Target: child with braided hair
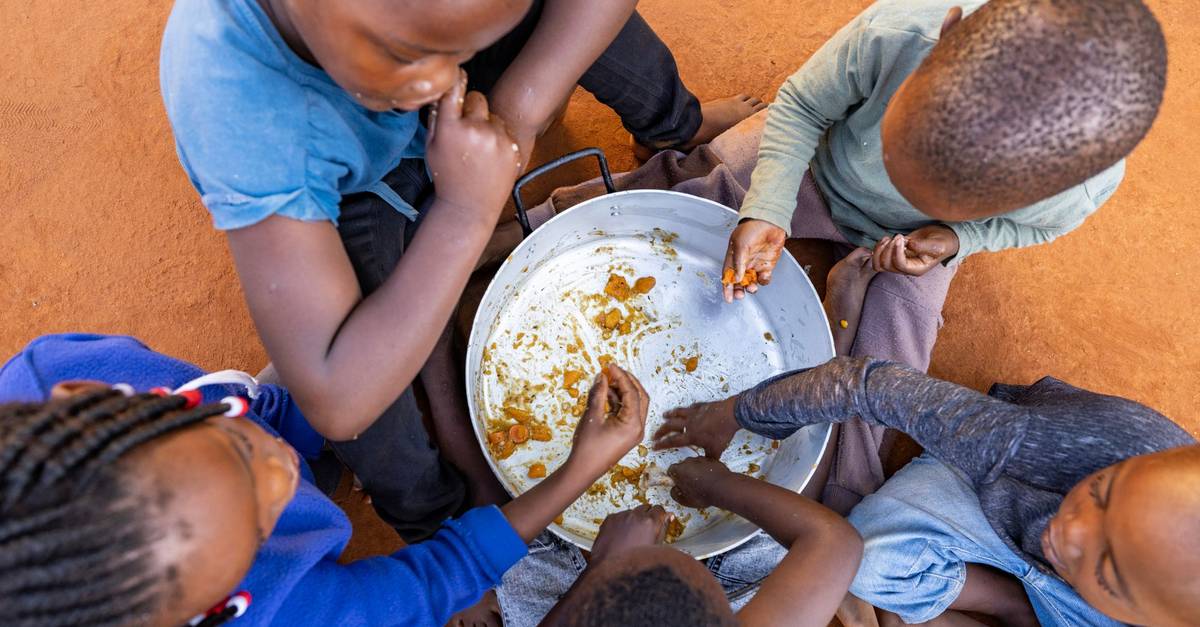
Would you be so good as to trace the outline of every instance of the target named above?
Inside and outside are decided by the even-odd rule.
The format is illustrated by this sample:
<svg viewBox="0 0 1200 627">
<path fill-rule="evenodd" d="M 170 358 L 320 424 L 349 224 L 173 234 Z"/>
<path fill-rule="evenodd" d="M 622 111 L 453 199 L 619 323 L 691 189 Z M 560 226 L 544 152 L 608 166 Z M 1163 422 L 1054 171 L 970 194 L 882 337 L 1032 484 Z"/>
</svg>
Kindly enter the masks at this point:
<svg viewBox="0 0 1200 627">
<path fill-rule="evenodd" d="M 174 393 L 160 386 L 189 390 L 204 373 L 190 364 L 159 355 L 131 338 L 90 335 L 63 335 L 38 338 L 0 370 L 0 599 L 5 625 L 213 625 L 239 614 L 238 624 L 298 624 L 441 625 L 455 612 L 475 603 L 525 553 L 527 543 L 642 438 L 649 399 L 636 379 L 613 365 L 592 386 L 588 411 L 577 430 L 578 446 L 558 469 L 532 490 L 502 507 L 479 507 L 443 524 L 433 538 L 388 555 L 343 565 L 336 562 L 350 537 L 350 521 L 316 486 L 303 458 L 279 433 L 298 437 L 306 454 L 313 449 L 308 430 L 285 389 L 263 385 L 252 402 L 235 396 L 227 384 Z M 605 416 L 606 400 L 621 407 L 615 416 Z"/>
</svg>

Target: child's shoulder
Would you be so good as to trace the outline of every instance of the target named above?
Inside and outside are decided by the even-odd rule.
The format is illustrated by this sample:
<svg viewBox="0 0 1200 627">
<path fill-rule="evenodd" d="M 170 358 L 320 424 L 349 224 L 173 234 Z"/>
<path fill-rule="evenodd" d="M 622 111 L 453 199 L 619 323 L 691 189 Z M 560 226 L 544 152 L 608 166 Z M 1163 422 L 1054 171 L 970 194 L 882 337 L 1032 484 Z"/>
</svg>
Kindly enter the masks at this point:
<svg viewBox="0 0 1200 627">
<path fill-rule="evenodd" d="M 947 13 L 954 7 L 960 7 L 968 14 L 985 4 L 985 0 L 878 0 L 864 11 L 860 16 L 864 28 L 882 32 L 899 32 L 920 36 L 931 41 L 936 41 L 939 37 L 942 24 Z"/>
</svg>

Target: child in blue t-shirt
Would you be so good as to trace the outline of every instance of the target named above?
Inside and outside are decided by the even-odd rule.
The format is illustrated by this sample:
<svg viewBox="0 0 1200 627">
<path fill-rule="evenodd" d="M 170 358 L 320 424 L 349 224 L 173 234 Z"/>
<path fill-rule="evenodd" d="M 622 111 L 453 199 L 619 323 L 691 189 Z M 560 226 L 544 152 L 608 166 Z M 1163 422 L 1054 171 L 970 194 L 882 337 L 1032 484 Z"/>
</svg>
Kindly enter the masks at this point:
<svg viewBox="0 0 1200 627">
<path fill-rule="evenodd" d="M 292 389 L 307 418 L 362 481 L 380 515 L 409 541 L 425 538 L 466 503 L 499 502 L 505 497 L 478 451 L 467 445 L 459 370 L 444 329 L 474 268 L 489 242 L 515 178 L 528 161 L 533 143 L 579 83 L 616 111 L 639 144 L 648 149 L 695 146 L 766 105 L 750 97 L 735 97 L 701 106 L 683 85 L 670 52 L 634 11 L 635 0 L 476 0 L 448 3 L 373 1 L 177 0 L 164 34 L 161 56 L 161 89 L 182 164 L 218 229 L 225 231 L 256 328 L 282 382 Z M 428 393 L 432 430 L 428 432 L 410 386 L 419 375 Z"/>
<path fill-rule="evenodd" d="M 479 507 L 443 524 L 432 538 L 389 555 L 339 565 L 338 559 L 350 537 L 350 521 L 315 485 L 307 463 L 278 433 L 294 435 L 308 452 L 319 443 L 283 388 L 256 385 L 251 402 L 233 395 L 237 390 L 191 365 L 153 352 L 132 338 L 91 335 L 61 335 L 38 338 L 0 369 L 0 585 L 5 624 L 69 625 L 182 624 L 212 608 L 206 627 L 243 612 L 238 625 L 443 625 L 451 614 L 477 601 L 526 551 L 526 544 L 642 438 L 649 399 L 637 380 L 613 366 L 592 387 L 588 412 L 577 430 L 578 445 L 565 463 L 529 492 L 501 507 Z M 610 395 L 621 402 L 618 414 L 606 416 L 604 404 Z"/>
</svg>

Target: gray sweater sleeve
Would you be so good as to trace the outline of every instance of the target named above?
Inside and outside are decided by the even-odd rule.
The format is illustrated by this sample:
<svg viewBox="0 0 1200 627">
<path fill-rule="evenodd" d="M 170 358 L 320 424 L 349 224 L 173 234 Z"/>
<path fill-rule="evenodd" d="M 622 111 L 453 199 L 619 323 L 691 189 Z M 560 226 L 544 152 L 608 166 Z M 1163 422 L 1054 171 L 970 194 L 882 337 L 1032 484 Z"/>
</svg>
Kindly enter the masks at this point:
<svg viewBox="0 0 1200 627">
<path fill-rule="evenodd" d="M 740 426 L 755 433 L 774 438 L 785 438 L 804 426 L 823 423 L 839 423 L 859 416 L 869 424 L 893 428 L 906 433 L 942 462 L 957 467 L 977 486 L 994 481 L 1020 447 L 1030 419 L 1027 409 L 927 375 L 897 364 L 874 359 L 839 357 L 819 367 L 780 376 L 765 382 L 741 395 L 736 406 L 736 417 Z"/>
</svg>

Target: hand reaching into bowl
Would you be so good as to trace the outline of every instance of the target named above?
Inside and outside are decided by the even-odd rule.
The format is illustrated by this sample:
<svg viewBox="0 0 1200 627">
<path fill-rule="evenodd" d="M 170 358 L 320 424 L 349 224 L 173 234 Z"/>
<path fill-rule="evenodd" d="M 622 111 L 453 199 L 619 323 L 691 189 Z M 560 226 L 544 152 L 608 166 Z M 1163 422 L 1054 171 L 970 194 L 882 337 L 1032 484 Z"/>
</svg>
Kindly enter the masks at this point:
<svg viewBox="0 0 1200 627">
<path fill-rule="evenodd" d="M 614 364 L 610 364 L 595 380 L 589 394 L 588 406 L 576 429 L 570 460 L 599 476 L 606 472 L 643 439 L 649 404 L 649 396 L 640 382 L 631 374 Z"/>
<path fill-rule="evenodd" d="M 696 446 L 703 449 L 707 457 L 718 460 L 739 429 L 734 413 L 737 400 L 736 396 L 725 400 L 707 403 L 699 403 L 683 408 L 678 408 L 664 413 L 665 422 L 654 435 L 654 449 L 660 450 L 690 446 Z"/>
</svg>

